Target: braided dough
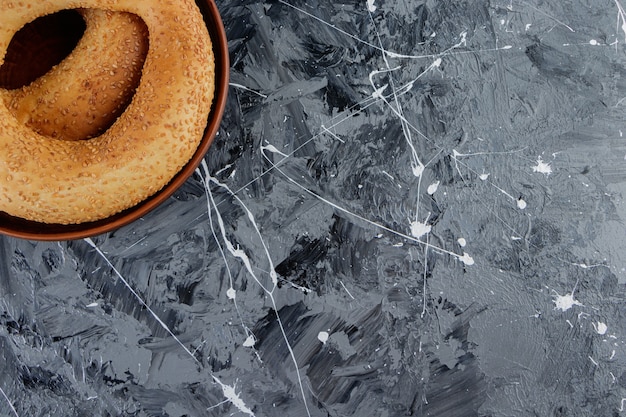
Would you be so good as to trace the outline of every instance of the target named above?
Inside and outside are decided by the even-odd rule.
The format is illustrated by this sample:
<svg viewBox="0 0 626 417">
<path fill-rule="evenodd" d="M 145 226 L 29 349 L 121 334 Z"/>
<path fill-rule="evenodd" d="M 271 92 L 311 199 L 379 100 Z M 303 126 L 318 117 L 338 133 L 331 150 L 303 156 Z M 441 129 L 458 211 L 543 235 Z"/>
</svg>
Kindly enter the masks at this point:
<svg viewBox="0 0 626 417">
<path fill-rule="evenodd" d="M 11 38 L 22 26 L 38 17 L 64 9 L 93 8 L 132 13 L 140 17 L 148 28 L 149 44 L 140 82 L 130 104 L 118 119 L 102 135 L 86 140 L 64 140 L 37 133 L 18 119 L 4 103 L 10 103 L 15 93 L 7 90 L 0 91 L 0 210 L 12 215 L 39 222 L 69 224 L 99 220 L 136 205 L 165 186 L 193 155 L 202 137 L 213 98 L 214 84 L 214 61 L 210 38 L 198 8 L 192 0 L 160 1 L 113 0 L 59 0 L 40 2 L 17 2 L 10 0 L 0 0 L 0 66 Z"/>
</svg>

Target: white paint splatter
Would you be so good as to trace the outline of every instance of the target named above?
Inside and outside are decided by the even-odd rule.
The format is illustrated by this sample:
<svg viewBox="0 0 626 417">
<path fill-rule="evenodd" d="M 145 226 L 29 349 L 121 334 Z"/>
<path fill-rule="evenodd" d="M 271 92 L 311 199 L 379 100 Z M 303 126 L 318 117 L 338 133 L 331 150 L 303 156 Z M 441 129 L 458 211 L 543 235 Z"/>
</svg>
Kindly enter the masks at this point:
<svg viewBox="0 0 626 417">
<path fill-rule="evenodd" d="M 411 235 L 416 238 L 418 239 L 423 236 L 431 232 L 431 226 L 428 224 L 420 222 L 415 221 L 411 223 Z"/>
<path fill-rule="evenodd" d="M 517 207 L 522 210 L 523 210 L 527 207 L 527 203 L 521 198 L 520 197 L 517 201 Z"/>
<path fill-rule="evenodd" d="M 369 12 L 375 12 L 377 8 L 374 4 L 375 2 L 375 0 L 367 0 L 367 7 Z"/>
<path fill-rule="evenodd" d="M 465 252 L 462 254 L 464 255 L 459 258 L 465 265 L 470 266 L 475 264 L 474 260 L 470 255 Z"/>
<path fill-rule="evenodd" d="M 236 290 L 232 287 L 227 290 L 227 297 L 232 300 L 235 300 L 236 298 Z"/>
<path fill-rule="evenodd" d="M 563 295 L 556 294 L 554 301 L 555 305 L 555 310 L 560 310 L 564 312 L 568 310 L 574 306 L 584 306 L 579 301 L 574 299 L 572 292 L 567 294 Z"/>
<path fill-rule="evenodd" d="M 428 194 L 431 195 L 435 194 L 440 184 L 440 181 L 437 181 L 429 186 L 427 190 Z"/>
<path fill-rule="evenodd" d="M 489 180 L 488 179 L 490 175 L 489 173 L 484 173 L 479 176 L 479 178 L 483 181 Z"/>
<path fill-rule="evenodd" d="M 256 344 L 256 340 L 254 336 L 253 335 L 249 335 L 243 344 L 244 347 L 252 347 Z"/>
<path fill-rule="evenodd" d="M 593 325 L 596 332 L 601 335 L 605 335 L 608 329 L 608 327 L 605 323 L 601 322 L 597 322 L 597 325 L 595 322 Z"/>
<path fill-rule="evenodd" d="M 416 177 L 420 177 L 424 171 L 425 170 L 425 166 L 423 164 L 419 163 L 412 163 L 412 171 L 414 176 Z"/>
<path fill-rule="evenodd" d="M 388 85 L 389 84 L 385 84 L 385 85 L 374 90 L 374 91 L 372 94 L 372 98 L 377 99 L 383 98 L 383 92 L 387 89 Z"/>
<path fill-rule="evenodd" d="M 460 238 L 457 240 L 458 244 L 462 247 L 465 247 L 467 243 L 466 239 L 462 238 Z"/>
<path fill-rule="evenodd" d="M 550 175 L 553 172 L 551 167 L 550 164 L 544 162 L 540 156 L 539 156 L 537 160 L 537 165 L 532 167 L 533 171 L 534 172 L 541 173 L 546 175 Z"/>
<path fill-rule="evenodd" d="M 318 340 L 324 344 L 329 340 L 329 335 L 327 332 L 323 331 L 320 331 L 318 335 Z"/>
<path fill-rule="evenodd" d="M 254 417 L 254 413 L 249 409 L 236 392 L 234 387 L 224 384 L 215 376 L 212 377 L 214 381 L 221 386 L 223 393 L 227 400 L 231 402 L 239 411 L 249 416 Z"/>
</svg>

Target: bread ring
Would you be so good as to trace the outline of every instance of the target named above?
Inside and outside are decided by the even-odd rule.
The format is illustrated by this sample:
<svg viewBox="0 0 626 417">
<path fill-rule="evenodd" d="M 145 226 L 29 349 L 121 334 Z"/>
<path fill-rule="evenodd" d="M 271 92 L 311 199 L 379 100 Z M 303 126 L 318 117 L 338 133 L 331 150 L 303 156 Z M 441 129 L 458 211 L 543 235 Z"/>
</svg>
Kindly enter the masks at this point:
<svg viewBox="0 0 626 417">
<path fill-rule="evenodd" d="M 5 103 L 17 120 L 42 135 L 67 140 L 78 140 L 92 138 L 104 132 L 120 115 L 130 101 L 141 78 L 141 71 L 148 49 L 148 34 L 144 23 L 137 15 L 121 12 L 115 12 L 99 9 L 80 9 L 80 13 L 85 21 L 85 32 L 73 51 L 58 65 L 27 86 L 10 91 L 5 97 Z"/>
<path fill-rule="evenodd" d="M 12 37 L 22 26 L 40 16 L 64 9 L 83 8 L 96 8 L 133 13 L 141 17 L 148 29 L 149 47 L 138 88 L 126 110 L 108 130 L 95 138 L 79 141 L 67 141 L 40 135 L 18 121 L 5 105 L 0 105 L 0 210 L 11 215 L 39 222 L 69 224 L 99 220 L 136 205 L 165 186 L 192 156 L 202 138 L 214 93 L 214 61 L 210 37 L 199 10 L 192 0 L 160 1 L 112 0 L 58 0 L 42 2 L 16 2 L 12 0 L 0 0 L 0 66 Z"/>
</svg>

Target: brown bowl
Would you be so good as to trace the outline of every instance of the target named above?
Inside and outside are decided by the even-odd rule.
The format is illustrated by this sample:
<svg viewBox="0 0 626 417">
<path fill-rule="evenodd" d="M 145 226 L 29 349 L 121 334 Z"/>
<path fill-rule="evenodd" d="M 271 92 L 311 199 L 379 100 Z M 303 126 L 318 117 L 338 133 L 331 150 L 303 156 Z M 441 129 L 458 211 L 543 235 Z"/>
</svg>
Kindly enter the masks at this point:
<svg viewBox="0 0 626 417">
<path fill-rule="evenodd" d="M 203 159 L 218 131 L 226 103 L 229 81 L 229 57 L 226 33 L 218 9 L 213 0 L 195 0 L 203 15 L 212 40 L 215 58 L 215 97 L 203 138 L 191 160 L 162 190 L 138 205 L 106 219 L 73 225 L 50 224 L 35 222 L 12 216 L 0 211 L 0 233 L 19 238 L 34 240 L 49 241 L 79 239 L 100 234 L 114 230 L 130 223 L 145 215 L 169 198 L 194 172 Z M 67 48 L 67 42 L 76 42 L 76 34 L 82 35 L 80 25 L 76 25 L 73 34 L 62 34 L 58 39 L 49 38 L 49 34 L 44 35 L 49 41 L 46 46 L 50 52 L 46 54 L 46 58 L 38 58 L 35 62 L 44 62 L 49 68 L 69 53 L 62 48 Z M 5 74 L 0 73 L 0 85 L 10 88 Z M 30 55 L 41 55 L 42 46 L 38 46 Z M 17 84 L 24 84 L 24 80 L 12 81 Z M 35 78 L 42 74 L 31 74 L 31 80 Z M 74 19 L 65 15 L 62 19 Z M 65 20 L 61 25 L 69 27 Z M 41 72 L 41 68 L 30 71 Z"/>
</svg>

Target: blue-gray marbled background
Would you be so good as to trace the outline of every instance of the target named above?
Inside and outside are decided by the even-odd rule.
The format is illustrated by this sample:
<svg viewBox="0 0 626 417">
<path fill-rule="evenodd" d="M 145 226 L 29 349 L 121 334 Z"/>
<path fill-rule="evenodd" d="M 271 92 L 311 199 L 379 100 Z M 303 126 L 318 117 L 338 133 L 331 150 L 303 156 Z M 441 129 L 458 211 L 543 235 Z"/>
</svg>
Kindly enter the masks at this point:
<svg viewBox="0 0 626 417">
<path fill-rule="evenodd" d="M 626 27 L 623 0 L 353 1 L 309 0 L 259 1 L 217 1 L 227 30 L 232 64 L 230 96 L 221 130 L 202 167 L 173 198 L 148 216 L 116 232 L 81 241 L 40 243 L 0 237 L 0 416 L 440 416 L 626 416 L 626 159 Z"/>
</svg>

